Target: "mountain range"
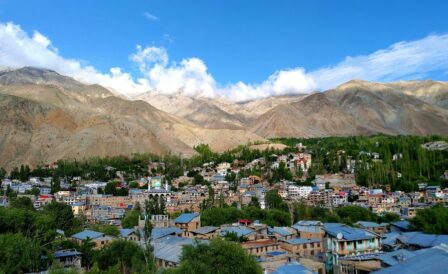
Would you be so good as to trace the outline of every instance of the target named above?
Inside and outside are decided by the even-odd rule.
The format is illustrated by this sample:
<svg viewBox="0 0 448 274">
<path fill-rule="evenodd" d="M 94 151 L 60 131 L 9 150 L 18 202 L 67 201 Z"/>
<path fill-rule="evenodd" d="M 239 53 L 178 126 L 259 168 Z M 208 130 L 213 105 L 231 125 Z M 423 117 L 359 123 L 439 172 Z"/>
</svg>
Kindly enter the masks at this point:
<svg viewBox="0 0 448 274">
<path fill-rule="evenodd" d="M 431 134 L 448 135 L 448 83 L 432 81 L 410 81 L 390 83 L 377 83 L 355 80 L 343 84 L 331 90 L 316 93 L 267 98 L 246 102 L 234 102 L 221 98 L 214 99 L 185 97 L 182 93 L 167 95 L 157 91 L 149 91 L 134 98 L 126 98 L 98 85 L 88 85 L 50 70 L 26 67 L 15 70 L 0 71 L 0 166 L 10 168 L 24 163 L 32 165 L 48 163 L 63 158 L 84 158 L 94 156 L 128 155 L 134 153 L 178 154 L 187 157 L 193 155 L 195 145 L 207 142 L 215 151 L 222 151 L 239 145 L 275 137 L 309 137 L 363 135 L 382 133 L 394 135 L 401 134 L 427 135 Z"/>
</svg>

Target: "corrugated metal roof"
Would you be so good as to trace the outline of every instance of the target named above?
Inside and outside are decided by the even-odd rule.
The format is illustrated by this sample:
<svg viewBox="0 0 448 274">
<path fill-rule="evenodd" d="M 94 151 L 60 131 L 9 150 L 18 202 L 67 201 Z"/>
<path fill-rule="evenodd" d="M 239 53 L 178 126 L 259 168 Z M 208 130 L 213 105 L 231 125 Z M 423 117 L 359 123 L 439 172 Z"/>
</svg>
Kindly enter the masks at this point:
<svg viewBox="0 0 448 274">
<path fill-rule="evenodd" d="M 411 258 L 417 255 L 416 254 L 415 252 L 404 249 L 400 249 L 392 252 L 387 252 L 382 254 L 378 256 L 378 260 L 379 260 L 388 265 L 391 266 L 395 265 Z"/>
<path fill-rule="evenodd" d="M 191 232 L 198 234 L 207 234 L 215 231 L 219 228 L 218 227 L 210 226 L 204 226 L 206 227 L 201 227 Z"/>
<path fill-rule="evenodd" d="M 275 233 L 280 235 L 283 236 L 289 236 L 293 234 L 287 228 L 283 227 L 269 227 L 268 229 L 268 233 L 271 234 Z"/>
<path fill-rule="evenodd" d="M 151 234 L 151 239 L 157 239 L 171 235 L 175 235 L 182 234 L 183 231 L 179 228 L 175 227 L 168 227 L 166 228 L 153 228 Z"/>
<path fill-rule="evenodd" d="M 295 245 L 298 244 L 312 243 L 316 243 L 321 241 L 321 239 L 315 238 L 311 238 L 307 239 L 303 238 L 296 238 L 294 239 L 286 240 L 287 243 Z"/>
<path fill-rule="evenodd" d="M 424 248 L 427 247 L 431 247 L 442 244 L 448 244 L 448 235 L 425 234 L 421 232 L 405 232 L 396 238 L 400 241 L 405 244 L 410 245 L 416 245 Z"/>
<path fill-rule="evenodd" d="M 54 253 L 54 257 L 57 258 L 69 257 L 78 256 L 82 255 L 83 254 L 73 249 L 69 249 L 71 250 L 63 250 L 55 251 Z"/>
<path fill-rule="evenodd" d="M 387 225 L 388 224 L 384 223 L 379 224 L 374 222 L 362 221 L 358 221 L 356 224 L 366 228 L 371 228 L 386 227 Z"/>
<path fill-rule="evenodd" d="M 236 234 L 238 237 L 250 235 L 252 233 L 254 233 L 254 231 L 246 227 L 222 227 L 220 233 L 221 236 L 225 236 L 228 233 L 236 233 Z"/>
<path fill-rule="evenodd" d="M 315 273 L 304 266 L 296 262 L 294 263 L 290 263 L 279 266 L 276 270 L 277 271 L 272 272 L 272 274 L 313 274 Z"/>
<path fill-rule="evenodd" d="M 199 216 L 199 213 L 184 213 L 175 219 L 175 223 L 188 223 L 194 219 L 195 218 Z"/>
<path fill-rule="evenodd" d="M 94 239 L 105 236 L 105 234 L 100 232 L 89 230 L 84 230 L 84 231 L 77 233 L 73 235 L 72 234 L 72 238 L 74 238 L 80 240 L 86 240 L 87 238 L 92 239 Z"/>
<path fill-rule="evenodd" d="M 155 258 L 171 262 L 178 263 L 180 262 L 180 258 L 182 253 L 183 246 L 188 245 L 193 245 L 197 241 L 203 243 L 208 243 L 208 241 L 202 240 L 197 240 L 189 238 L 177 237 L 167 237 L 163 238 L 153 241 L 154 250 L 154 254 Z"/>
<path fill-rule="evenodd" d="M 120 237 L 124 237 L 125 238 L 129 236 L 131 234 L 135 232 L 135 229 L 119 229 L 120 235 Z"/>
<path fill-rule="evenodd" d="M 403 220 L 405 221 L 400 221 L 392 222 L 391 225 L 399 228 L 403 230 L 410 230 L 410 223 L 411 222 Z"/>
<path fill-rule="evenodd" d="M 324 230 L 329 234 L 334 237 L 336 237 L 340 232 L 342 235 L 343 239 L 350 241 L 367 239 L 371 239 L 377 237 L 376 235 L 366 230 L 350 227 L 349 226 L 337 223 L 325 223 L 324 226 Z"/>
<path fill-rule="evenodd" d="M 439 246 L 423 250 L 416 252 L 416 256 L 408 259 L 401 263 L 396 264 L 390 267 L 382 269 L 378 271 L 371 273 L 380 274 L 398 273 L 403 274 L 428 273 L 435 274 L 447 274 L 448 250 L 448 245 L 439 245 Z"/>
</svg>

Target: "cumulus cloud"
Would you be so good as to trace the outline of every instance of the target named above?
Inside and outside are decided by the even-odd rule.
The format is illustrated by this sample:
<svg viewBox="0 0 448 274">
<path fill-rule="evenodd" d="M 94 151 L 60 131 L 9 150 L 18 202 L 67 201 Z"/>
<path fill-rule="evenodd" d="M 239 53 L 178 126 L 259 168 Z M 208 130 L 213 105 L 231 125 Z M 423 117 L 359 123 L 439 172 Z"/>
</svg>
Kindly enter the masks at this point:
<svg viewBox="0 0 448 274">
<path fill-rule="evenodd" d="M 372 81 L 388 81 L 423 78 L 433 71 L 448 72 L 448 34 L 440 35 L 430 35 L 420 40 L 396 43 L 385 49 L 380 50 L 368 55 L 347 57 L 338 64 L 307 72 L 304 68 L 298 67 L 276 71 L 264 81 L 260 83 L 250 84 L 241 81 L 227 85 L 219 85 L 209 71 L 205 63 L 199 58 L 187 58 L 178 62 L 170 60 L 168 53 L 165 48 L 152 46 L 145 47 L 137 45 L 136 52 L 130 55 L 129 59 L 138 66 L 141 76 L 135 80 L 130 73 L 124 72 L 120 67 L 113 67 L 107 73 L 103 73 L 91 66 L 82 65 L 80 61 L 63 57 L 53 45 L 50 39 L 36 30 L 31 37 L 17 25 L 12 23 L 0 24 L 0 68 L 17 68 L 25 66 L 32 66 L 51 69 L 86 83 L 96 83 L 112 89 L 120 93 L 131 97 L 150 90 L 155 90 L 164 94 L 181 93 L 188 96 L 223 97 L 235 101 L 244 101 L 273 96 L 304 93 L 329 89 L 352 79 L 362 79 Z"/>
</svg>

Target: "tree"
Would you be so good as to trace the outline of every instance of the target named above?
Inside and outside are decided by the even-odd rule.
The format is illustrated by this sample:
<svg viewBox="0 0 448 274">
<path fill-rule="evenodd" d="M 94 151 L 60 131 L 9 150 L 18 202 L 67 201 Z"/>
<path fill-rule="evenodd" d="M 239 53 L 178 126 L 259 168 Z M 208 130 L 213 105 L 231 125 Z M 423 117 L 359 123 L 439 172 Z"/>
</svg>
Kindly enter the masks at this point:
<svg viewBox="0 0 448 274">
<path fill-rule="evenodd" d="M 253 196 L 251 198 L 250 204 L 249 202 L 249 206 L 253 206 L 259 208 L 260 208 L 260 206 L 259 199 L 257 197 Z"/>
<path fill-rule="evenodd" d="M 52 219 L 51 226 L 52 227 L 56 229 L 57 228 L 64 230 L 71 229 L 75 223 L 74 220 L 74 216 L 72 210 L 70 206 L 65 204 L 52 201 L 52 202 L 45 206 L 43 212 L 49 216 Z"/>
<path fill-rule="evenodd" d="M 193 180 L 193 185 L 198 185 L 198 184 L 202 185 L 204 182 L 205 181 L 202 175 L 198 173 L 199 174 L 194 175 Z"/>
<path fill-rule="evenodd" d="M 255 258 L 249 255 L 243 250 L 239 244 L 233 242 L 225 241 L 218 239 L 214 239 L 207 243 L 196 242 L 196 244 L 184 246 L 182 251 L 181 262 L 178 267 L 168 270 L 167 273 L 172 274 L 193 274 L 197 273 L 210 274 L 220 273 L 221 274 L 253 274 L 262 273 L 262 269 L 255 260 Z"/>
<path fill-rule="evenodd" d="M 33 203 L 30 198 L 26 197 L 19 197 L 12 200 L 10 205 L 13 209 L 14 208 L 29 210 L 35 210 L 34 207 Z"/>
<path fill-rule="evenodd" d="M 435 206 L 430 208 L 424 209 L 417 211 L 416 217 L 410 220 L 411 224 L 416 230 L 420 230 L 426 233 L 439 234 L 448 234 L 448 208 L 438 205 L 440 206 Z"/>
<path fill-rule="evenodd" d="M 287 205 L 279 195 L 278 192 L 278 190 L 269 190 L 266 194 L 265 199 L 266 205 L 268 209 L 275 209 L 288 210 L 288 206 Z"/>
<path fill-rule="evenodd" d="M 0 273 L 19 273 L 38 272 L 40 269 L 42 261 L 41 259 L 42 251 L 37 242 L 34 242 L 21 234 L 15 234 L 8 233 L 4 234 L 0 234 L 0 259 Z"/>
<path fill-rule="evenodd" d="M 91 226 L 91 229 L 95 231 L 101 232 L 107 235 L 114 236 L 119 236 L 120 233 L 118 227 L 112 225 L 104 224 L 96 224 Z"/>
<path fill-rule="evenodd" d="M 150 267 L 146 263 L 143 251 L 143 249 L 135 243 L 131 241 L 121 240 L 121 239 L 113 242 L 108 246 L 101 250 L 97 256 L 96 262 L 97 262 L 100 270 L 107 270 L 111 267 L 119 266 L 119 272 L 124 274 L 133 273 L 150 273 Z"/>
<path fill-rule="evenodd" d="M 122 220 L 122 224 L 121 222 L 123 228 L 133 228 L 138 225 L 138 223 L 140 216 L 140 210 L 133 209 L 133 210 L 127 212 Z"/>
</svg>

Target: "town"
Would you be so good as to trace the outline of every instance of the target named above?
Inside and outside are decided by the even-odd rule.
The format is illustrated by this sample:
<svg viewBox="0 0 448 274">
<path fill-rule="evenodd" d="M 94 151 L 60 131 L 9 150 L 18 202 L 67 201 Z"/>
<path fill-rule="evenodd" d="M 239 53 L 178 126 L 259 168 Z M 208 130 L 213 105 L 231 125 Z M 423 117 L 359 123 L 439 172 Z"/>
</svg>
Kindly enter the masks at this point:
<svg viewBox="0 0 448 274">
<path fill-rule="evenodd" d="M 5 272 L 14 273 L 68 270 L 75 272 L 106 273 L 153 273 L 160 271 L 182 273 L 187 262 L 186 247 L 198 247 L 229 243 L 241 249 L 254 264 L 253 270 L 234 273 L 400 273 L 412 269 L 413 273 L 425 273 L 428 265 L 442 269 L 448 258 L 448 152 L 444 147 L 446 141 L 438 137 L 380 136 L 362 137 L 272 140 L 278 142 L 240 147 L 234 151 L 220 154 L 212 152 L 205 144 L 196 147 L 198 155 L 191 158 L 176 156 L 135 155 L 131 158 L 119 157 L 86 161 L 60 161 L 31 169 L 23 165 L 8 172 L 0 171 L 3 193 L 0 211 L 0 231 L 26 237 L 26 222 L 39 222 L 39 217 L 46 212 L 55 218 L 53 227 L 54 235 L 38 241 L 52 243 L 46 262 L 20 265 L 16 262 L 5 262 Z M 139 270 L 131 259 L 111 258 L 114 242 L 118 248 L 127 246 L 122 242 L 132 242 L 153 265 L 147 270 Z M 10 217 L 31 212 L 37 216 L 21 216 L 15 225 Z M 37 257 L 42 258 L 40 249 Z"/>
</svg>

